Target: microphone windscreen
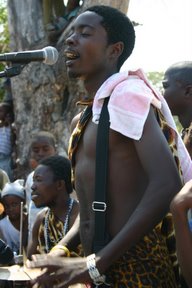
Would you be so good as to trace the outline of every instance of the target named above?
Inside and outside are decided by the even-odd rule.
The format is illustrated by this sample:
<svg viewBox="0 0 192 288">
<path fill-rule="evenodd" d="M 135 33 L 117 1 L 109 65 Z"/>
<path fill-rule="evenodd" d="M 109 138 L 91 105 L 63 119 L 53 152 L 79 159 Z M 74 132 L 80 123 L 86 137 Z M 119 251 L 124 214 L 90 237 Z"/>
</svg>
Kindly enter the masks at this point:
<svg viewBox="0 0 192 288">
<path fill-rule="evenodd" d="M 46 47 L 43 49 L 45 57 L 44 61 L 43 61 L 44 63 L 49 65 L 53 65 L 57 62 L 59 54 L 56 48 L 52 47 L 53 46 L 50 46 Z"/>
</svg>

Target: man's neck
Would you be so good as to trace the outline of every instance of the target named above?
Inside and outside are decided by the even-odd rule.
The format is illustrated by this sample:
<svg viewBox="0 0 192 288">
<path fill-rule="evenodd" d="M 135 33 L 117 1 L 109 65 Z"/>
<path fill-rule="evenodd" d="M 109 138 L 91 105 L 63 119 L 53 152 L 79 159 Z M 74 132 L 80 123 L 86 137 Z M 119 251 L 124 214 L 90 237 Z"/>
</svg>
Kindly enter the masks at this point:
<svg viewBox="0 0 192 288">
<path fill-rule="evenodd" d="M 18 230 L 20 230 L 20 218 L 16 219 L 11 219 L 9 218 L 10 221 L 13 226 Z"/>
<path fill-rule="evenodd" d="M 52 211 L 55 216 L 61 220 L 63 220 L 67 210 L 68 210 L 69 204 L 69 197 L 64 196 L 66 195 L 61 195 L 60 198 L 59 196 L 57 200 L 55 204 L 56 205 L 50 206 L 49 207 Z"/>
<path fill-rule="evenodd" d="M 192 121 L 192 117 L 191 113 L 185 113 L 179 116 L 178 117 L 179 120 L 183 128 L 185 129 L 189 127 Z"/>
<path fill-rule="evenodd" d="M 103 73 L 96 77 L 97 76 L 93 77 L 84 79 L 83 78 L 84 86 L 88 94 L 88 98 L 90 99 L 94 99 L 96 93 L 103 83 L 111 76 L 116 73 L 117 73 L 117 71 L 111 72 L 112 71 L 108 71 L 104 73 Z"/>
</svg>

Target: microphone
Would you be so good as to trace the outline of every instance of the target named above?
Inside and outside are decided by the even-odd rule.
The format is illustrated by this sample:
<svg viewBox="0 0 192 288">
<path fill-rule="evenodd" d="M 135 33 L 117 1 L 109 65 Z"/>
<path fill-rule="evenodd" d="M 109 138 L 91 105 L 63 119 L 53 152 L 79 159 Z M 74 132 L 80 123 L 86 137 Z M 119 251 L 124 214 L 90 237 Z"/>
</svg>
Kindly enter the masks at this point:
<svg viewBox="0 0 192 288">
<path fill-rule="evenodd" d="M 6 245 L 4 241 L 0 239 L 0 264 L 3 265 L 9 264 L 13 259 L 14 257 L 13 251 L 11 249 L 8 245 Z"/>
<path fill-rule="evenodd" d="M 37 61 L 41 61 L 46 64 L 51 65 L 55 64 L 56 63 L 58 59 L 58 54 L 59 56 L 57 49 L 51 46 L 49 46 L 40 50 L 28 51 L 14 52 L 2 54 L 0 54 L 0 61 L 5 62 L 10 62 L 20 64 L 27 64 L 30 62 Z"/>
</svg>

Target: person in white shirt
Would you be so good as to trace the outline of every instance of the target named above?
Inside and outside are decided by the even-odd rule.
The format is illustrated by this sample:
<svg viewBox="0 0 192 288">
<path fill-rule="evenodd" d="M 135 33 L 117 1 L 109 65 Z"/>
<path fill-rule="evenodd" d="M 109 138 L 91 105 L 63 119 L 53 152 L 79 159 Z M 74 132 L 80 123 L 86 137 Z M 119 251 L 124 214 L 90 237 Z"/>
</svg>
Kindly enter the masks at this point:
<svg viewBox="0 0 192 288">
<path fill-rule="evenodd" d="M 25 193 L 23 184 L 23 180 L 19 179 L 12 183 L 6 183 L 1 193 L 2 202 L 4 206 L 6 215 L 0 222 L 0 238 L 5 241 L 6 244 L 17 254 L 19 254 L 20 242 L 20 229 L 21 207 L 21 202 L 25 203 Z M 23 221 L 22 246 L 26 248 L 27 244 L 28 228 L 28 219 L 27 215 L 23 210 Z"/>
<path fill-rule="evenodd" d="M 8 175 L 11 181 L 13 180 L 12 161 L 12 155 L 14 143 L 14 135 L 11 124 L 12 124 L 12 109 L 10 104 L 1 101 L 0 106 L 0 140 L 1 138 L 0 145 L 0 168 L 4 170 Z"/>
</svg>

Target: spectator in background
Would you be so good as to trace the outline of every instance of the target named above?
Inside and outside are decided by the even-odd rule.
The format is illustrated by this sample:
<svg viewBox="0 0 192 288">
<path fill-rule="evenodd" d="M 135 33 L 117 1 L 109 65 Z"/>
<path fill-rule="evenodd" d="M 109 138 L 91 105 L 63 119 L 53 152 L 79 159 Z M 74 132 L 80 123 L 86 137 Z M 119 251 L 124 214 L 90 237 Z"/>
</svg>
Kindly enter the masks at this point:
<svg viewBox="0 0 192 288">
<path fill-rule="evenodd" d="M 12 155 L 14 154 L 15 144 L 15 134 L 12 126 L 13 122 L 13 113 L 11 105 L 5 102 L 1 102 L 0 105 L 0 140 L 1 138 L 0 145 L 0 168 L 4 170 L 8 175 L 10 180 L 12 181 L 13 179 L 13 162 Z"/>
<path fill-rule="evenodd" d="M 4 170 L 0 169 L 0 219 L 1 219 L 5 216 L 4 213 L 4 207 L 1 200 L 1 192 L 4 187 L 6 183 L 10 182 L 9 178 L 7 174 Z"/>
<path fill-rule="evenodd" d="M 34 168 L 35 169 L 41 160 L 49 156 L 55 155 L 56 153 L 56 142 L 54 136 L 50 132 L 44 131 L 39 131 L 32 136 L 30 147 L 30 153 L 29 151 L 30 157 L 29 162 L 31 163 L 33 170 Z M 26 195 L 26 201 L 29 217 L 29 237 L 30 237 L 33 225 L 35 221 L 37 214 L 43 208 L 37 208 L 34 203 L 31 199 L 31 194 L 32 190 L 31 189 L 33 182 L 33 180 L 34 170 L 27 176 L 27 177 L 25 185 Z"/>
<path fill-rule="evenodd" d="M 11 183 L 7 183 L 1 192 L 2 202 L 4 206 L 6 215 L 0 222 L 0 238 L 6 242 L 13 251 L 17 254 L 19 254 L 20 242 L 20 230 L 21 208 L 21 202 L 25 203 L 25 193 L 23 185 L 23 180 L 17 180 Z M 28 228 L 28 219 L 27 215 L 23 210 L 23 229 L 22 234 L 23 236 L 22 241 L 23 247 L 27 248 Z"/>
<path fill-rule="evenodd" d="M 78 12 L 80 8 L 80 0 L 68 0 L 66 7 L 64 5 L 63 0 L 54 1 L 52 0 L 44 0 L 43 3 L 43 8 L 44 22 L 46 33 L 47 31 L 48 40 L 54 44 L 57 40 L 58 38 L 70 22 L 71 21 L 76 17 Z"/>
<path fill-rule="evenodd" d="M 173 115 L 177 116 L 183 128 L 182 133 L 182 137 L 184 141 L 190 155 L 192 150 L 191 143 L 191 130 L 190 126 L 192 121 L 192 61 L 183 61 L 174 64 L 169 67 L 165 72 L 163 82 L 162 82 L 164 90 L 164 96 L 166 100 Z"/>
<path fill-rule="evenodd" d="M 177 116 L 183 128 L 182 132 L 181 132 L 184 143 L 192 159 L 192 61 L 181 61 L 183 62 L 178 62 L 170 66 L 165 72 L 163 81 L 164 95 L 165 98 L 173 115 Z M 192 209 L 192 181 L 190 180 L 181 190 L 174 198 L 170 206 L 173 217 L 175 229 L 176 237 L 177 254 L 179 262 L 181 267 L 182 273 L 190 288 L 191 287 L 192 281 L 192 271 L 191 267 L 192 253 L 192 238 L 190 228 L 192 231 L 191 207 Z"/>
<path fill-rule="evenodd" d="M 192 259 L 192 222 L 188 223 L 188 212 L 192 207 L 192 180 L 190 180 L 173 199 L 170 206 L 173 217 L 175 229 L 176 238 L 177 254 L 181 269 L 183 275 L 189 287 L 192 287 L 192 267 L 191 263 Z"/>
<path fill-rule="evenodd" d="M 50 31 L 55 29 L 55 25 L 54 25 L 57 18 L 64 16 L 65 12 L 65 8 L 64 1 L 62 0 L 43 0 L 43 17 L 45 28 L 48 31 Z"/>
<path fill-rule="evenodd" d="M 66 10 L 65 16 L 64 18 L 70 22 L 72 19 L 76 17 L 79 10 L 81 6 L 80 7 L 80 3 L 81 1 L 79 0 L 68 0 Z"/>
<path fill-rule="evenodd" d="M 13 100 L 12 95 L 11 82 L 10 78 L 6 78 L 3 84 L 3 89 L 4 87 L 5 92 L 3 100 L 3 102 L 9 103 L 13 108 Z"/>
<path fill-rule="evenodd" d="M 0 190 L 1 192 L 4 187 L 6 183 L 10 182 L 10 180 L 7 174 L 4 170 L 0 169 Z"/>
</svg>

